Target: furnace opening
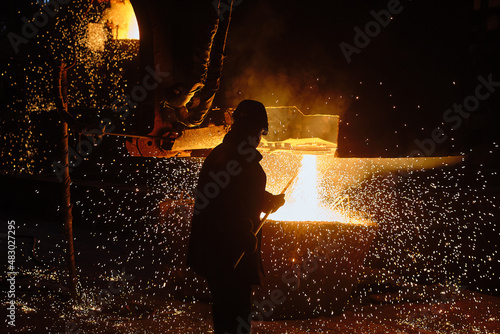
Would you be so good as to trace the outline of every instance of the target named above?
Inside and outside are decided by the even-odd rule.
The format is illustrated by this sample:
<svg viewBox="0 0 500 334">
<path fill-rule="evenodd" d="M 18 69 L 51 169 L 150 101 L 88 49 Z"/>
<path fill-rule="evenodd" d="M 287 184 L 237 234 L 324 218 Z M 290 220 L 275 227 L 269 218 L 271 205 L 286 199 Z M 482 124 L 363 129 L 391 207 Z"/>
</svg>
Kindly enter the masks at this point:
<svg viewBox="0 0 500 334">
<path fill-rule="evenodd" d="M 139 40 L 140 36 L 138 24 L 134 10 L 129 0 L 109 0 L 109 2 L 104 2 L 105 4 L 96 8 L 96 13 L 92 13 L 95 18 L 88 24 L 87 37 L 87 47 L 95 51 L 103 51 L 106 44 L 114 40 Z"/>
</svg>

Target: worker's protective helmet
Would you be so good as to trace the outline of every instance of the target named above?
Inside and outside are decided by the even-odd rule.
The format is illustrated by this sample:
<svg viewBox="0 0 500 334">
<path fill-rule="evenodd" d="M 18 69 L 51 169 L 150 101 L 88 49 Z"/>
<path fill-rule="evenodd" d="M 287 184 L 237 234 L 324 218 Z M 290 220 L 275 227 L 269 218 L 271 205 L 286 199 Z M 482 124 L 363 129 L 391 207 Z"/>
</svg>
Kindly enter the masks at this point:
<svg viewBox="0 0 500 334">
<path fill-rule="evenodd" d="M 252 129 L 263 129 L 262 135 L 267 135 L 268 131 L 268 119 L 266 110 L 264 105 L 260 102 L 252 100 L 242 100 L 239 104 L 233 113 L 234 125 L 232 126 L 241 128 Z"/>
</svg>

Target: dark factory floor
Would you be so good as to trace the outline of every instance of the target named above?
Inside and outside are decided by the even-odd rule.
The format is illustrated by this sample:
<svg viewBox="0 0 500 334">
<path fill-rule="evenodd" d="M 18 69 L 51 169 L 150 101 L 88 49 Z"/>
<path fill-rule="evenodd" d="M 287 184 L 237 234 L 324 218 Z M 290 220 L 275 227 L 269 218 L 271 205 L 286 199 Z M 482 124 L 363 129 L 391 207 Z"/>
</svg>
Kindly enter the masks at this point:
<svg viewBox="0 0 500 334">
<path fill-rule="evenodd" d="M 16 315 L 15 326 L 7 328 L 9 333 L 152 333 L 213 333 L 211 321 L 211 306 L 208 298 L 186 297 L 182 270 L 170 270 L 152 260 L 159 253 L 133 260 L 133 252 L 124 247 L 118 247 L 119 239 L 126 240 L 132 236 L 125 233 L 117 234 L 80 227 L 75 228 L 75 245 L 82 303 L 69 302 L 67 287 L 62 276 L 64 265 L 61 247 L 63 238 L 58 226 L 40 221 L 18 219 L 17 267 L 19 272 L 16 278 Z M 500 298 L 467 290 L 466 287 L 451 283 L 428 286 L 412 283 L 403 277 L 388 272 L 365 267 L 359 275 L 358 284 L 341 315 L 301 320 L 262 321 L 252 323 L 252 333 L 416 333 L 500 333 Z M 3 275 L 0 284 L 6 292 L 7 281 Z M 28 236 L 36 236 L 35 254 L 32 250 L 34 239 Z M 4 301 L 2 314 L 8 305 Z"/>
<path fill-rule="evenodd" d="M 71 308 L 67 302 L 54 296 L 47 288 L 31 286 L 32 293 L 23 292 L 16 322 L 16 326 L 10 329 L 9 333 L 138 333 L 212 333 L 210 304 L 205 301 L 182 301 L 174 298 L 142 295 L 137 293 L 128 296 L 128 301 L 104 311 L 91 311 L 84 306 Z M 457 298 L 449 302 L 434 301 L 392 302 L 375 302 L 355 303 L 348 305 L 343 314 L 339 316 L 302 320 L 286 320 L 267 322 L 252 322 L 252 334 L 283 333 L 417 333 L 421 334 L 442 333 L 500 333 L 500 298 L 467 291 L 462 291 Z"/>
</svg>

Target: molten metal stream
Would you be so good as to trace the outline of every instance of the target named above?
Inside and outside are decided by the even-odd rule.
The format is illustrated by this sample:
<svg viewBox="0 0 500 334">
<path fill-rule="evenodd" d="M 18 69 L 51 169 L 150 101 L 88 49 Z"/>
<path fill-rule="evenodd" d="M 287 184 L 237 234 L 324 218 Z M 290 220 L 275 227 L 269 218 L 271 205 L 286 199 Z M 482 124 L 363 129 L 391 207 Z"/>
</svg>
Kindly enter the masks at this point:
<svg viewBox="0 0 500 334">
<path fill-rule="evenodd" d="M 268 219 L 278 221 L 313 222 L 336 222 L 349 223 L 350 219 L 347 212 L 345 213 L 331 209 L 322 205 L 319 197 L 318 184 L 317 156 L 313 155 L 304 155 L 302 159 L 302 164 L 297 179 L 291 189 L 286 196 L 286 204 L 276 212 L 270 215 Z"/>
</svg>

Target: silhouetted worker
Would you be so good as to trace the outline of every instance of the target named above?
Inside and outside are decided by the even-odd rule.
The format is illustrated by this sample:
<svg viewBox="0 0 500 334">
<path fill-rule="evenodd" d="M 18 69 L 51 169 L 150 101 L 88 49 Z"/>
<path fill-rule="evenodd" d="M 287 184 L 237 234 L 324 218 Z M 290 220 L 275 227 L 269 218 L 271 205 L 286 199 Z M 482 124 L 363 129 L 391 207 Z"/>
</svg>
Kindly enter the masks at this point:
<svg viewBox="0 0 500 334">
<path fill-rule="evenodd" d="M 237 107 L 233 114 L 234 123 L 221 144 L 208 155 L 202 167 L 196 192 L 195 205 L 190 238 L 187 265 L 206 278 L 213 297 L 213 305 L 212 309 L 215 334 L 250 333 L 251 293 L 251 286 L 260 284 L 259 272 L 263 272 L 260 254 L 261 232 L 255 235 L 262 212 L 275 211 L 284 204 L 284 195 L 273 195 L 265 190 L 266 184 L 266 175 L 259 163 L 263 156 L 256 150 L 262 135 L 267 134 L 268 123 L 266 110 L 262 103 L 251 100 L 244 100 Z M 235 269 L 234 266 L 243 251 L 245 254 Z"/>
</svg>

